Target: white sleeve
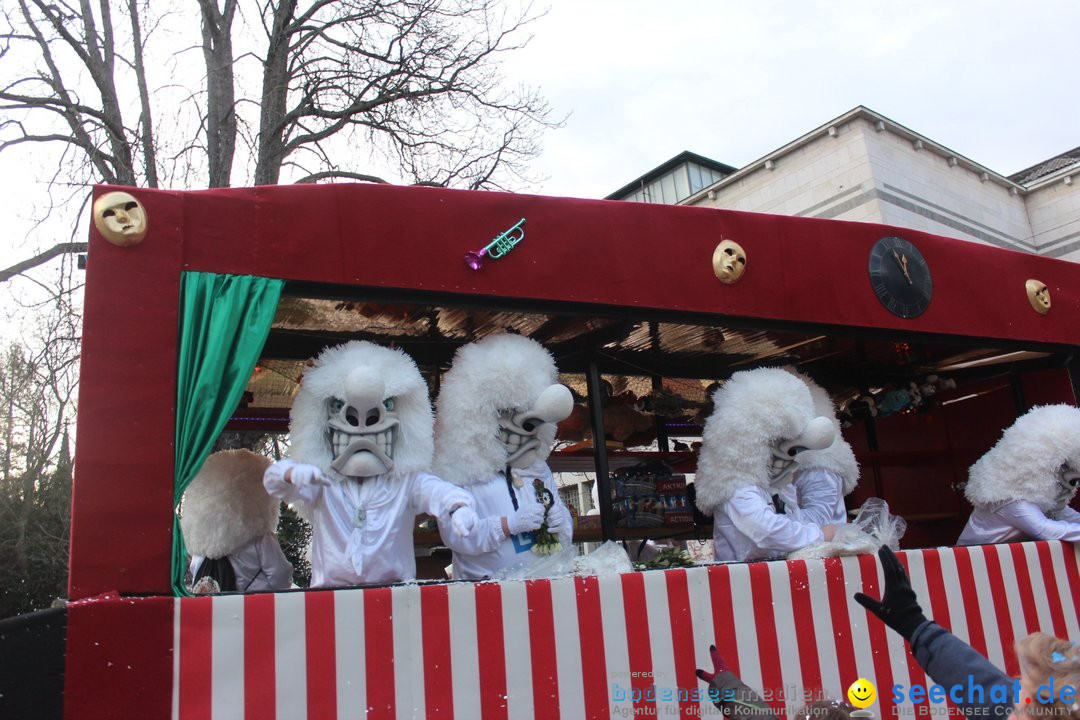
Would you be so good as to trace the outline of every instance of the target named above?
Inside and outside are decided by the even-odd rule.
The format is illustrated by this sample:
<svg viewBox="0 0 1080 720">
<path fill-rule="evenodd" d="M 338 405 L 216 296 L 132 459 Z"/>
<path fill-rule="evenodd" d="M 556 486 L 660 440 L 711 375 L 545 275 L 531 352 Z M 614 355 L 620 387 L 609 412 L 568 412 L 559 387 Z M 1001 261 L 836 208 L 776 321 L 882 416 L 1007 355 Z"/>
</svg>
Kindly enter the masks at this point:
<svg viewBox="0 0 1080 720">
<path fill-rule="evenodd" d="M 456 534 L 451 527 L 451 520 L 448 512 L 437 517 L 440 535 L 444 544 L 454 552 L 465 555 L 479 555 L 495 551 L 506 537 L 503 533 L 501 524 L 502 516 L 481 517 L 468 535 L 463 537 Z"/>
<path fill-rule="evenodd" d="M 288 504 L 299 503 L 310 506 L 315 504 L 321 493 L 324 486 L 314 485 L 297 486 L 285 480 L 285 474 L 291 468 L 300 464 L 290 459 L 282 459 L 271 464 L 264 473 L 263 484 L 268 493 Z"/>
<path fill-rule="evenodd" d="M 726 504 L 726 513 L 737 530 L 748 538 L 759 548 L 784 552 L 790 552 L 814 544 L 822 542 L 824 538 L 821 528 L 814 524 L 799 522 L 783 514 L 777 514 L 764 493 L 753 486 L 739 489 Z"/>
<path fill-rule="evenodd" d="M 1080 512 L 1078 512 L 1071 507 L 1067 506 L 1057 513 L 1056 520 L 1074 523 L 1080 522 Z"/>
<path fill-rule="evenodd" d="M 798 473 L 794 482 L 798 496 L 798 504 L 806 521 L 818 525 L 830 524 L 841 498 L 841 479 L 830 471 L 819 468 L 809 468 Z"/>
<path fill-rule="evenodd" d="M 1031 538 L 1039 540 L 1062 540 L 1070 542 L 1080 541 L 1080 519 L 1074 520 L 1053 520 L 1047 517 L 1038 506 L 1033 503 L 1025 501 L 1015 501 L 1000 508 L 997 513 L 1003 520 Z"/>
<path fill-rule="evenodd" d="M 411 487 L 410 503 L 415 511 L 426 513 L 434 517 L 439 518 L 459 506 L 467 506 L 472 507 L 474 505 L 471 495 L 460 487 L 427 473 L 418 473 Z"/>
</svg>

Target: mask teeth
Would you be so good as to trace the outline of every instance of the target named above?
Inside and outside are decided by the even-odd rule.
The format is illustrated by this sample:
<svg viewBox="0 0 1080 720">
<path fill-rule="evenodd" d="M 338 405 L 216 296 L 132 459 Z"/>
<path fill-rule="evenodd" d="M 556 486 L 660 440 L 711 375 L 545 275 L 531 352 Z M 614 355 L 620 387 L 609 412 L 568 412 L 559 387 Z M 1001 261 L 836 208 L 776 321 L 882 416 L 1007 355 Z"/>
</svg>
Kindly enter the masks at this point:
<svg viewBox="0 0 1080 720">
<path fill-rule="evenodd" d="M 521 446 L 523 440 L 522 436 L 504 428 L 500 428 L 499 439 L 510 452 L 512 452 Z"/>
<path fill-rule="evenodd" d="M 332 430 L 332 445 L 333 455 L 336 457 L 346 450 L 349 445 L 358 437 L 367 437 L 388 457 L 392 458 L 393 444 L 393 427 L 372 436 L 362 433 L 351 434 L 336 430 Z"/>
</svg>

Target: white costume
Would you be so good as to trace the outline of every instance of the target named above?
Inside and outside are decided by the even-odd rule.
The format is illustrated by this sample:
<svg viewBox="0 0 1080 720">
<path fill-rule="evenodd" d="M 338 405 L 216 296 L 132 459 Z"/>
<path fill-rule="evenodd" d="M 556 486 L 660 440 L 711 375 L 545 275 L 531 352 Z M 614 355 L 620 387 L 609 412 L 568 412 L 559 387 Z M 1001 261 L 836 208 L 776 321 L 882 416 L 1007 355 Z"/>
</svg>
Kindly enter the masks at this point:
<svg viewBox="0 0 1080 720">
<path fill-rule="evenodd" d="M 269 459 L 246 450 L 229 450 L 209 456 L 185 492 L 180 523 L 186 544 L 193 557 L 189 566 L 193 579 L 197 576 L 206 558 L 216 559 L 227 558 L 235 577 L 235 586 L 221 587 L 219 578 L 215 578 L 220 591 L 270 591 L 286 589 L 292 584 L 292 566 L 284 556 L 274 534 L 279 520 L 280 502 L 267 494 L 262 484 L 263 474 L 270 463 Z"/>
<path fill-rule="evenodd" d="M 387 473 L 357 481 L 351 480 L 322 485 L 298 485 L 285 483 L 284 472 L 298 464 L 289 459 L 273 464 L 264 480 L 268 491 L 288 503 L 312 507 L 312 587 L 333 587 L 414 579 L 416 574 L 413 535 L 416 515 L 424 511 L 434 515 L 455 505 L 454 501 L 466 502 L 467 498 L 460 490 L 427 473 Z M 359 528 L 354 520 L 362 508 L 365 516 Z"/>
<path fill-rule="evenodd" d="M 961 546 L 1034 539 L 1080 541 L 1080 514 L 1068 507 L 1080 484 L 1080 409 L 1070 405 L 1052 405 L 1033 408 L 1005 430 L 998 442 L 970 468 L 965 494 L 974 509 L 958 541 Z"/>
<path fill-rule="evenodd" d="M 534 533 L 544 521 L 543 506 L 537 501 L 533 481 L 539 477 L 554 501 L 545 518 L 549 529 L 566 548 L 572 540 L 572 517 L 561 499 L 545 461 L 555 437 L 556 424 L 570 414 L 574 402 L 568 388 L 558 384 L 554 360 L 542 346 L 529 338 L 515 335 L 495 335 L 459 348 L 449 371 L 443 376 L 437 407 L 434 469 L 440 476 L 471 492 L 480 521 L 467 538 L 447 533 L 447 516 L 438 517 L 444 542 L 454 551 L 454 578 L 481 579 L 512 566 L 532 564 L 540 556 L 532 552 Z M 509 468 L 512 474 L 508 484 L 506 474 Z"/>
<path fill-rule="evenodd" d="M 835 439 L 832 423 L 827 417 L 815 417 L 810 393 L 805 384 L 789 373 L 779 369 L 764 368 L 735 373 L 713 396 L 715 410 L 706 421 L 695 482 L 696 502 L 702 512 L 713 515 L 715 558 L 724 561 L 747 561 L 782 556 L 799 548 L 821 542 L 826 538 L 820 525 L 803 517 L 790 479 L 803 450 L 826 448 Z"/>
<path fill-rule="evenodd" d="M 384 348 L 365 341 L 353 341 L 324 351 L 304 376 L 291 411 L 291 458 L 274 463 L 266 472 L 263 485 L 273 496 L 297 505 L 302 516 L 312 523 L 312 588 L 408 580 L 416 578 L 413 533 L 415 517 L 420 512 L 451 517 L 455 532 L 467 533 L 476 519 L 467 493 L 427 473 L 433 448 L 433 419 L 426 385 L 414 362 L 401 351 Z"/>
<path fill-rule="evenodd" d="M 815 414 L 829 418 L 833 424 L 835 439 L 829 447 L 819 450 L 808 450 L 798 456 L 798 467 L 794 474 L 794 483 L 797 493 L 799 507 L 805 520 L 821 525 L 848 523 L 848 518 L 844 498 L 855 488 L 859 477 L 859 467 L 850 445 L 844 440 L 834 404 L 826 391 L 811 378 L 791 368 L 784 368 L 805 383 L 813 401 Z"/>
<path fill-rule="evenodd" d="M 530 532 L 506 536 L 501 525 L 501 517 L 513 515 L 518 507 L 538 504 L 533 484 L 534 479 L 539 478 L 556 499 L 558 491 L 551 473 L 545 462 L 537 462 L 525 469 L 511 469 L 511 482 L 509 488 L 503 471 L 489 482 L 476 484 L 469 487 L 474 499 L 474 508 L 481 520 L 468 537 L 454 539 L 448 544 L 454 551 L 453 559 L 454 577 L 474 579 L 489 577 L 498 570 L 533 561 L 534 534 Z M 555 502 L 549 513 L 561 516 L 558 540 L 565 548 L 572 540 L 572 520 L 568 510 L 562 502 Z"/>
</svg>

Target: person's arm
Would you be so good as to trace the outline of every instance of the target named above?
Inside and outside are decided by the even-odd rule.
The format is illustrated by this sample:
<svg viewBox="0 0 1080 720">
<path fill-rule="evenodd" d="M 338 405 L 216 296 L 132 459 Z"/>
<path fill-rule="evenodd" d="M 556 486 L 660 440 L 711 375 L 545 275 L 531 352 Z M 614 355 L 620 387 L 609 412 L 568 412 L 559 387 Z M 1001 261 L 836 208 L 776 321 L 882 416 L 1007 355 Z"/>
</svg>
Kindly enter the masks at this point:
<svg viewBox="0 0 1080 720">
<path fill-rule="evenodd" d="M 1026 535 L 1037 540 L 1061 540 L 1071 542 L 1080 542 L 1080 514 L 1072 513 L 1077 516 L 1077 520 L 1060 519 L 1056 520 L 1048 518 L 1036 504 L 1024 501 L 1016 501 L 1003 506 L 995 512 L 1000 518 Z"/>
<path fill-rule="evenodd" d="M 298 502 L 309 506 L 315 503 L 322 491 L 322 487 L 330 482 L 317 467 L 296 462 L 290 459 L 282 459 L 271 464 L 266 470 L 263 480 L 264 487 L 269 494 L 289 504 Z"/>
<path fill-rule="evenodd" d="M 797 491 L 799 507 L 805 520 L 820 526 L 832 523 L 834 513 L 841 499 L 841 479 L 835 473 L 821 468 L 810 468 L 798 472 L 794 484 Z"/>
<path fill-rule="evenodd" d="M 935 683 L 949 689 L 959 684 L 965 690 L 949 700 L 961 708 L 987 708 L 985 716 L 1007 718 L 1011 712 L 1012 680 L 986 658 L 944 628 L 928 620 L 925 616 L 903 568 L 895 554 L 886 546 L 882 546 L 878 553 L 882 565 L 884 580 L 884 590 L 880 601 L 862 593 L 856 593 L 854 599 L 911 644 L 912 653 L 921 667 Z M 1006 702 L 994 702 L 990 698 L 993 685 L 1007 686 Z M 967 691 L 970 675 L 974 684 L 983 688 L 982 697 L 968 696 Z"/>
<path fill-rule="evenodd" d="M 722 716 L 730 720 L 778 720 L 770 707 L 729 668 L 715 646 L 710 646 L 710 653 L 715 668 L 711 673 L 699 668 L 695 671 L 699 678 L 708 684 L 708 696 L 720 711 Z"/>
<path fill-rule="evenodd" d="M 440 535 L 446 540 L 447 535 L 468 536 L 480 521 L 474 510 L 472 496 L 462 488 L 427 473 L 418 473 L 411 487 L 410 504 L 415 512 L 425 512 L 440 521 Z"/>
<path fill-rule="evenodd" d="M 1070 506 L 1067 506 L 1057 513 L 1055 520 L 1072 523 L 1080 523 L 1080 512 L 1078 512 Z"/>
<path fill-rule="evenodd" d="M 788 516 L 776 513 L 764 494 L 751 487 L 745 487 L 737 491 L 727 503 L 727 514 L 737 530 L 748 538 L 758 547 L 784 553 L 822 542 L 825 538 L 822 528 L 814 524 L 797 521 Z"/>
<path fill-rule="evenodd" d="M 438 527 L 443 543 L 455 553 L 466 555 L 480 555 L 496 550 L 505 537 L 502 527 L 502 516 L 479 518 L 474 526 L 467 535 L 463 536 L 453 531 L 451 515 L 445 514 L 437 517 Z"/>
</svg>

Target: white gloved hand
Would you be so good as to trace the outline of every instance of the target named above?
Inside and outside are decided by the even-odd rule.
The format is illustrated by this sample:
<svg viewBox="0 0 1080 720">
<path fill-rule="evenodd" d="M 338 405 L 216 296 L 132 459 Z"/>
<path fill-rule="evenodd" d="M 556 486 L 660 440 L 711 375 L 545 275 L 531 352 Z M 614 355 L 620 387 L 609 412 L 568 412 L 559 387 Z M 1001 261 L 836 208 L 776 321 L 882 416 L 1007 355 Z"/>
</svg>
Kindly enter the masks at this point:
<svg viewBox="0 0 1080 720">
<path fill-rule="evenodd" d="M 545 514 L 545 508 L 537 502 L 525 505 L 506 517 L 506 525 L 511 535 L 517 535 L 526 532 L 538 529 L 543 523 Z"/>
<path fill-rule="evenodd" d="M 467 537 L 478 522 L 478 517 L 474 510 L 468 506 L 459 506 L 451 512 L 451 527 L 453 531 L 458 537 Z"/>
<path fill-rule="evenodd" d="M 285 480 L 290 483 L 298 487 L 313 485 L 323 485 L 327 486 L 331 484 L 330 480 L 324 476 L 319 468 L 313 465 L 298 463 L 288 469 L 285 474 Z"/>
<path fill-rule="evenodd" d="M 566 522 L 568 518 L 568 513 L 564 511 L 558 506 L 552 506 L 548 512 L 547 517 L 547 521 L 548 531 L 553 535 L 557 536 L 566 530 Z"/>
</svg>

